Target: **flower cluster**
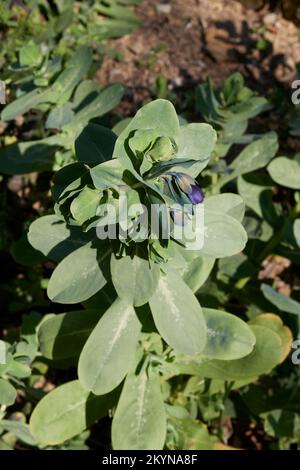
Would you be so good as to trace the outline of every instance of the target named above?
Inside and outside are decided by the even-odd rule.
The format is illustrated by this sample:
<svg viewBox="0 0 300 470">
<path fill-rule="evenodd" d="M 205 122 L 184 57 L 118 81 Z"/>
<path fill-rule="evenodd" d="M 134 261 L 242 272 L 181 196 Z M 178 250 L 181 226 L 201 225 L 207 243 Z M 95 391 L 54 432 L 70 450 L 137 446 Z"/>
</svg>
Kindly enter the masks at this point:
<svg viewBox="0 0 300 470">
<path fill-rule="evenodd" d="M 163 175 L 162 177 L 165 182 L 165 191 L 169 192 L 170 196 L 176 200 L 180 199 L 183 204 L 190 203 L 196 205 L 203 202 L 204 198 L 204 194 L 198 184 L 193 178 L 186 174 L 182 173 L 171 172 Z"/>
</svg>

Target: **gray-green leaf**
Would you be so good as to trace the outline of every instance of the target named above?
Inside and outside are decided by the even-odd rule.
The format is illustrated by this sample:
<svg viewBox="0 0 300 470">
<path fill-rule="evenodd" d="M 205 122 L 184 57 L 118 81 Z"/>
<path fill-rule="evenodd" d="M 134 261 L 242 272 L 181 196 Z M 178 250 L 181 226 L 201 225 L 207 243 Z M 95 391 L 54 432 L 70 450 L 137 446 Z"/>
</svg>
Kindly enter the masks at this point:
<svg viewBox="0 0 300 470">
<path fill-rule="evenodd" d="M 207 343 L 202 353 L 205 356 L 216 359 L 229 360 L 239 359 L 251 353 L 255 344 L 256 340 L 255 336 L 251 329 L 247 324 L 237 317 L 229 313 L 213 309 L 204 308 L 203 311 L 207 326 Z"/>
<path fill-rule="evenodd" d="M 78 367 L 78 374 L 81 384 L 87 389 L 98 395 L 101 395 L 109 392 L 119 385 L 132 365 L 136 350 L 141 326 L 133 307 L 120 299 L 117 299 L 100 320 L 92 332 L 85 345 L 80 356 Z"/>
<path fill-rule="evenodd" d="M 98 419 L 104 416 L 107 412 L 115 403 L 117 396 L 115 393 L 99 397 L 97 397 L 83 388 L 78 380 L 75 380 L 62 385 L 56 388 L 42 399 L 34 409 L 30 421 L 30 430 L 35 439 L 42 445 L 57 445 L 79 434 L 90 426 Z"/>
<path fill-rule="evenodd" d="M 114 256 L 111 257 L 111 273 L 114 286 L 120 298 L 135 306 L 140 306 L 146 303 L 154 293 L 158 283 L 160 272 L 159 265 L 157 264 L 150 266 L 149 261 L 136 255 L 132 258 L 129 256 L 125 256 L 119 259 Z"/>
<path fill-rule="evenodd" d="M 153 375 L 148 378 L 145 372 L 141 372 L 138 376 L 130 375 L 126 379 L 116 411 L 113 419 L 112 428 L 112 438 L 113 448 L 117 450 L 158 450 L 163 449 L 166 435 L 166 415 L 158 377 Z"/>
<path fill-rule="evenodd" d="M 204 349 L 206 342 L 206 324 L 200 304 L 190 289 L 175 271 L 171 271 L 165 276 L 160 278 L 156 292 L 149 301 L 152 313 L 157 329 L 165 341 L 178 352 L 192 355 L 199 353 Z"/>
<path fill-rule="evenodd" d="M 300 189 L 300 161 L 291 159 L 286 157 L 278 157 L 273 160 L 268 167 L 268 171 L 272 179 L 278 184 L 289 188 L 296 189 Z"/>
<path fill-rule="evenodd" d="M 99 256 L 96 249 L 91 247 L 91 243 L 83 246 L 71 253 L 60 262 L 53 272 L 49 282 L 47 292 L 49 297 L 53 302 L 57 302 L 65 304 L 75 304 L 88 299 L 98 291 L 107 283 L 101 269 Z M 109 253 L 103 253 L 102 258 L 108 257 Z"/>
<path fill-rule="evenodd" d="M 300 316 L 300 303 L 291 298 L 288 297 L 278 292 L 270 286 L 266 284 L 262 284 L 261 289 L 266 299 L 278 308 L 278 309 L 288 313 L 294 314 Z"/>
<path fill-rule="evenodd" d="M 56 261 L 59 261 L 75 250 L 86 244 L 90 239 L 89 235 L 83 233 L 80 227 L 72 226 L 67 226 L 64 220 L 61 219 L 55 215 L 46 215 L 35 220 L 30 226 L 28 235 L 28 239 L 31 245 L 37 250 L 41 252 L 46 256 Z"/>
</svg>

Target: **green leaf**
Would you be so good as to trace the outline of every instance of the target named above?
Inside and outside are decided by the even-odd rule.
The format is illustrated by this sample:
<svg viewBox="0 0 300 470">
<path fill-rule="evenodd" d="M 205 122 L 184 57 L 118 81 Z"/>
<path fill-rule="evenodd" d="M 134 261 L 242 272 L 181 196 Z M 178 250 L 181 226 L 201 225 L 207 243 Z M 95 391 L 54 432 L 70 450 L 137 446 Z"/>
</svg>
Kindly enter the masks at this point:
<svg viewBox="0 0 300 470">
<path fill-rule="evenodd" d="M 300 189 L 300 161 L 291 159 L 286 157 L 278 157 L 273 160 L 268 167 L 268 171 L 271 177 L 277 184 L 293 189 Z"/>
<path fill-rule="evenodd" d="M 297 244 L 300 248 L 300 219 L 296 219 L 293 226 L 293 233 Z"/>
<path fill-rule="evenodd" d="M 75 130 L 80 129 L 88 123 L 91 119 L 102 116 L 110 111 L 118 105 L 124 93 L 124 89 L 122 85 L 115 84 L 108 87 L 101 92 L 96 98 L 81 109 L 76 113 L 74 118 L 65 128 L 66 132 Z"/>
<path fill-rule="evenodd" d="M 215 258 L 208 258 L 204 256 L 198 256 L 188 264 L 183 271 L 183 280 L 190 288 L 194 293 L 198 291 L 203 284 L 204 284 L 211 272 L 215 263 Z"/>
<path fill-rule="evenodd" d="M 0 451 L 6 450 L 5 451 L 9 450 L 13 451 L 15 449 L 9 445 L 1 438 L 0 439 Z"/>
<path fill-rule="evenodd" d="M 191 355 L 199 353 L 204 349 L 206 342 L 206 326 L 205 321 L 201 307 L 196 298 L 190 289 L 176 272 L 171 271 L 165 276 L 160 278 L 156 292 L 149 301 L 156 327 L 163 338 L 167 343 L 177 351 Z"/>
<path fill-rule="evenodd" d="M 122 19 L 115 19 L 104 18 L 98 19 L 96 23 L 91 23 L 89 26 L 89 32 L 93 37 L 97 38 L 97 41 L 102 40 L 113 38 L 118 38 L 129 34 L 136 28 L 137 24 L 136 22 L 130 21 L 126 18 Z"/>
<path fill-rule="evenodd" d="M 243 200 L 239 195 L 230 193 L 224 193 L 222 194 L 208 196 L 204 201 L 204 209 L 210 211 L 224 213 L 232 217 L 238 221 L 238 222 L 242 222 L 245 212 L 245 204 Z"/>
<path fill-rule="evenodd" d="M 214 93 L 212 81 L 208 78 L 207 82 L 200 85 L 196 88 L 196 110 L 202 114 L 206 121 L 211 122 L 218 122 L 220 118 L 219 114 L 220 110 L 220 105 Z"/>
<path fill-rule="evenodd" d="M 33 266 L 41 263 L 45 261 L 45 259 L 43 255 L 32 247 L 28 240 L 27 235 L 28 237 L 28 232 L 24 231 L 20 238 L 12 243 L 11 248 L 11 253 L 17 263 L 27 266 Z"/>
<path fill-rule="evenodd" d="M 225 184 L 239 176 L 249 173 L 260 168 L 264 168 L 274 156 L 278 149 L 278 143 L 277 134 L 274 132 L 269 132 L 259 139 L 249 144 L 238 156 L 232 163 L 229 168 L 230 174 L 221 177 L 218 183 L 218 188 L 221 188 Z"/>
<path fill-rule="evenodd" d="M 137 253 L 132 259 L 130 256 L 125 256 L 119 259 L 114 256 L 111 257 L 111 273 L 114 286 L 120 298 L 135 306 L 140 306 L 146 303 L 154 293 L 157 287 L 160 273 L 159 265 L 157 264 L 149 265 L 149 260 L 139 257 Z"/>
<path fill-rule="evenodd" d="M 19 54 L 19 60 L 20 64 L 22 67 L 31 66 L 38 66 L 41 61 L 41 54 L 40 47 L 37 45 L 33 43 L 29 43 L 22 47 L 21 48 Z"/>
<path fill-rule="evenodd" d="M 78 374 L 81 384 L 87 389 L 98 395 L 104 394 L 112 390 L 119 385 L 132 365 L 133 360 L 136 352 L 141 326 L 135 312 L 134 308 L 123 301 L 118 299 L 111 306 L 100 320 L 92 332 L 85 345 L 80 356 L 78 367 Z"/>
<path fill-rule="evenodd" d="M 55 153 L 59 148 L 59 143 L 55 136 L 38 141 L 33 141 L 16 143 L 8 146 L 0 150 L 0 172 L 11 175 L 16 174 L 21 174 L 39 171 L 51 171 L 54 165 L 53 157 Z"/>
<path fill-rule="evenodd" d="M 48 100 L 58 105 L 63 104 L 69 100 L 72 95 L 74 89 L 81 80 L 90 67 L 92 62 L 92 50 L 84 46 L 80 46 L 77 50 L 73 55 L 71 59 L 67 62 L 65 70 L 61 73 L 53 84 L 50 89 L 49 96 Z"/>
<path fill-rule="evenodd" d="M 31 370 L 29 365 L 20 361 L 23 359 L 19 360 L 18 361 L 18 357 L 16 360 L 12 360 L 9 364 L 6 372 L 15 377 L 20 379 L 29 377 L 31 373 Z M 30 345 L 29 348 L 30 350 Z"/>
<path fill-rule="evenodd" d="M 234 218 L 225 213 L 223 214 L 219 212 L 210 210 L 204 210 L 204 245 L 200 252 L 201 254 L 215 258 L 221 258 L 235 255 L 243 250 L 247 242 L 247 233 L 241 224 Z"/>
<path fill-rule="evenodd" d="M 209 432 L 206 425 L 198 421 L 193 420 L 189 417 L 181 419 L 173 416 L 167 419 L 174 428 L 175 428 L 177 441 L 176 450 L 212 450 L 214 442 L 217 440 L 216 437 L 212 436 Z"/>
<path fill-rule="evenodd" d="M 43 356 L 47 358 L 57 360 L 80 356 L 79 355 L 85 343 L 98 321 L 102 313 L 101 308 L 73 311 L 52 316 L 44 321 L 43 321 L 38 330 L 39 347 Z"/>
<path fill-rule="evenodd" d="M 46 129 L 61 129 L 71 122 L 74 116 L 74 112 L 72 109 L 72 105 L 69 101 L 59 106 L 52 108 L 49 114 L 45 125 Z"/>
<path fill-rule="evenodd" d="M 67 63 L 64 71 L 62 72 L 51 86 L 44 89 L 35 89 L 28 93 L 26 93 L 5 107 L 1 115 L 1 119 L 5 121 L 14 119 L 14 118 L 25 113 L 31 109 L 35 109 L 40 104 L 49 102 L 59 106 L 67 102 L 71 96 L 75 87 L 80 81 L 89 68 L 92 60 L 91 50 L 85 47 L 80 47 L 73 56 L 71 60 Z"/>
<path fill-rule="evenodd" d="M 38 326 L 41 322 L 42 316 L 41 314 L 35 311 L 33 311 L 28 314 L 22 316 L 22 320 L 21 335 L 22 339 L 25 339 L 27 343 L 25 344 L 36 346 L 37 344 L 37 330 Z"/>
<path fill-rule="evenodd" d="M 30 430 L 35 439 L 42 445 L 57 445 L 79 434 L 90 426 L 97 420 L 106 415 L 109 409 L 114 405 L 117 398 L 116 393 L 97 397 L 84 389 L 78 380 L 75 380 L 62 385 L 56 388 L 42 399 L 34 409 L 30 421 Z"/>
<path fill-rule="evenodd" d="M 110 130 L 97 124 L 89 123 L 82 131 L 75 141 L 76 156 L 79 161 L 90 166 L 94 166 L 103 162 L 111 160 L 117 136 Z"/>
<path fill-rule="evenodd" d="M 213 359 L 232 360 L 241 358 L 251 353 L 256 341 L 255 336 L 251 329 L 247 324 L 237 317 L 229 313 L 213 309 L 204 308 L 203 311 L 207 327 L 207 342 L 202 354 Z"/>
<path fill-rule="evenodd" d="M 82 191 L 73 200 L 70 207 L 71 213 L 77 223 L 81 224 L 95 216 L 101 199 L 99 191 L 92 189 L 88 187 L 84 187 Z"/>
<path fill-rule="evenodd" d="M 100 164 L 94 167 L 90 171 L 91 177 L 96 188 L 102 190 L 109 188 L 119 190 L 119 186 L 124 183 L 122 179 L 123 174 L 124 170 L 119 161 L 117 160 L 111 160 Z"/>
<path fill-rule="evenodd" d="M 291 330 L 288 327 L 284 326 L 283 322 L 279 316 L 272 313 L 267 313 L 263 314 L 260 314 L 256 316 L 251 320 L 251 324 L 264 326 L 268 328 L 277 333 L 281 340 L 281 350 L 280 363 L 284 361 L 290 353 L 293 337 Z"/>
<path fill-rule="evenodd" d="M 188 167 L 185 167 L 183 171 L 195 177 L 206 167 L 208 163 L 215 146 L 217 138 L 217 135 L 214 129 L 209 124 L 201 123 L 193 123 L 185 126 L 181 126 L 177 140 L 178 152 L 177 150 L 176 158 L 182 159 L 193 160 L 197 161 L 197 165 L 194 166 L 191 172 Z M 179 171 L 179 166 L 176 170 Z"/>
<path fill-rule="evenodd" d="M 77 108 L 77 110 L 82 108 L 92 100 L 96 97 L 98 96 L 100 90 L 99 83 L 93 80 L 83 80 L 77 87 L 74 93 L 73 100 L 73 109 Z"/>
<path fill-rule="evenodd" d="M 260 218 L 265 218 L 266 214 L 271 212 L 274 206 L 273 202 L 272 181 L 266 182 L 264 180 L 260 181 L 257 176 L 257 174 L 253 174 L 253 180 L 248 181 L 248 179 L 241 177 L 238 178 L 238 191 L 247 206 L 253 210 Z"/>
<path fill-rule="evenodd" d="M 142 372 L 138 375 L 129 375 L 125 382 L 117 408 L 113 419 L 112 428 L 112 442 L 114 450 L 158 450 L 163 449 L 166 435 L 166 415 L 158 377 L 154 375 L 148 378 L 145 372 Z"/>
<path fill-rule="evenodd" d="M 87 184 L 87 180 L 88 170 L 86 166 L 81 163 L 77 162 L 66 165 L 54 174 L 53 179 L 54 184 L 52 188 L 52 193 L 53 197 L 56 202 L 67 197 L 72 191 L 76 190 L 81 187 L 81 183 Z"/>
<path fill-rule="evenodd" d="M 113 126 L 112 131 L 118 136 L 124 131 L 130 122 L 131 122 L 132 118 L 125 118 L 123 119 Z"/>
<path fill-rule="evenodd" d="M 100 265 L 101 259 L 105 259 L 109 254 L 109 252 L 103 254 L 100 259 L 96 249 L 91 247 L 90 243 L 79 248 L 71 253 L 60 262 L 53 272 L 49 282 L 47 292 L 50 299 L 54 302 L 66 304 L 75 304 L 88 299 L 98 291 L 106 284 L 106 280 L 102 272 Z"/>
<path fill-rule="evenodd" d="M 116 142 L 113 158 L 125 158 L 127 161 L 127 156 L 124 145 L 127 138 L 132 131 L 144 129 L 149 129 L 158 130 L 161 136 L 164 136 L 175 139 L 179 132 L 179 121 L 174 106 L 167 100 L 158 99 L 147 104 L 141 108 L 119 136 Z"/>
<path fill-rule="evenodd" d="M 300 303 L 291 298 L 288 297 L 278 292 L 270 286 L 266 284 L 262 284 L 261 289 L 266 299 L 278 308 L 278 309 L 291 314 L 300 315 Z"/>
<path fill-rule="evenodd" d="M 278 438 L 292 438 L 292 440 L 296 439 L 299 434 L 300 424 L 300 418 L 298 413 L 289 410 L 279 409 L 275 409 L 259 415 L 263 419 L 264 423 L 263 422 L 265 432 L 269 435 Z"/>
<path fill-rule="evenodd" d="M 8 406 L 12 405 L 15 401 L 17 394 L 16 390 L 7 380 L 0 378 L 0 405 Z"/>
<path fill-rule="evenodd" d="M 4 419 L 0 421 L 0 431 L 5 430 L 15 435 L 17 439 L 31 446 L 36 446 L 36 442 L 34 438 L 31 434 L 28 425 L 22 422 L 21 422 L 14 420 L 10 420 Z"/>
<path fill-rule="evenodd" d="M 44 90 L 38 88 L 26 93 L 20 97 L 8 104 L 3 110 L 1 114 L 1 120 L 5 121 L 9 121 L 14 119 L 19 116 L 23 115 L 31 109 L 34 109 L 47 98 L 48 89 Z"/>
<path fill-rule="evenodd" d="M 58 10 L 59 14 L 58 16 L 55 15 L 54 25 L 54 30 L 56 34 L 64 33 L 67 28 L 71 25 L 74 19 L 75 11 L 73 13 L 72 2 L 68 1 L 66 2 L 62 2 L 58 0 L 57 2 L 56 0 L 56 6 Z"/>
<path fill-rule="evenodd" d="M 127 7 L 128 5 L 133 4 L 133 5 L 138 3 L 137 1 L 123 0 L 118 2 L 112 1 L 104 2 L 100 2 L 99 7 L 98 5 L 97 11 L 101 13 L 102 15 L 107 16 L 118 19 L 128 22 L 132 22 L 140 25 L 140 19 L 136 16 L 134 12 Z"/>
<path fill-rule="evenodd" d="M 277 334 L 268 328 L 255 325 L 250 327 L 254 333 L 256 338 L 256 342 L 252 352 L 248 355 L 242 358 L 231 361 L 227 361 L 215 359 L 208 359 L 201 355 L 197 359 L 186 356 L 185 358 L 179 358 L 177 365 L 181 373 L 186 374 L 198 375 L 202 377 L 225 380 L 241 380 L 256 377 L 263 374 L 268 373 L 279 363 L 281 354 L 281 339 Z"/>
<path fill-rule="evenodd" d="M 54 215 L 46 215 L 35 220 L 30 226 L 28 235 L 28 239 L 31 245 L 46 256 L 56 261 L 59 261 L 75 250 L 86 244 L 90 240 L 90 236 L 82 232 L 80 227 L 66 225 L 65 221 Z"/>
</svg>

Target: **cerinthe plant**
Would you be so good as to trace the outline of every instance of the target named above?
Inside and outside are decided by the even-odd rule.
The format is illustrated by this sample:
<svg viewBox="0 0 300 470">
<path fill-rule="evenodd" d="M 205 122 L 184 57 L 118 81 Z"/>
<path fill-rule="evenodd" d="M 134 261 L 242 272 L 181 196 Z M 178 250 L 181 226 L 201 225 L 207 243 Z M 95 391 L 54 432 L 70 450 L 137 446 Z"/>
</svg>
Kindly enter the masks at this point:
<svg viewBox="0 0 300 470">
<path fill-rule="evenodd" d="M 144 106 L 118 135 L 96 124 L 88 124 L 76 141 L 77 162 L 64 167 L 55 176 L 52 192 L 55 203 L 55 213 L 40 218 L 31 225 L 28 238 L 33 247 L 58 263 L 48 283 L 48 295 L 53 302 L 76 305 L 76 311 L 47 317 L 39 327 L 39 345 L 42 353 L 47 359 L 78 364 L 78 379 L 60 386 L 44 397 L 33 411 L 30 424 L 31 433 L 41 446 L 58 444 L 75 436 L 113 409 L 112 444 L 115 449 L 163 449 L 169 432 L 179 416 L 169 400 L 169 382 L 180 373 L 230 382 L 232 386 L 239 381 L 246 383 L 275 367 L 283 357 L 282 342 L 270 319 L 249 325 L 233 314 L 201 306 L 195 293 L 208 277 L 217 258 L 229 257 L 243 251 L 247 241 L 247 235 L 241 223 L 245 207 L 241 196 L 229 193 L 209 195 L 197 184 L 196 178 L 208 164 L 216 143 L 216 131 L 208 124 L 198 123 L 181 125 L 172 103 L 164 100 L 157 100 Z M 172 229 L 192 223 L 199 206 L 204 207 L 204 243 L 200 249 L 189 250 L 185 239 L 166 238 L 161 235 L 167 226 Z M 131 236 L 141 222 L 140 206 L 149 209 L 156 204 L 165 209 L 158 214 L 159 226 L 155 231 L 150 223 L 142 238 Z M 115 208 L 114 214 L 120 215 L 120 200 L 125 194 L 128 204 L 137 209 L 116 220 L 110 218 L 107 207 Z M 99 237 L 99 231 L 115 233 L 115 237 Z"/>
</svg>

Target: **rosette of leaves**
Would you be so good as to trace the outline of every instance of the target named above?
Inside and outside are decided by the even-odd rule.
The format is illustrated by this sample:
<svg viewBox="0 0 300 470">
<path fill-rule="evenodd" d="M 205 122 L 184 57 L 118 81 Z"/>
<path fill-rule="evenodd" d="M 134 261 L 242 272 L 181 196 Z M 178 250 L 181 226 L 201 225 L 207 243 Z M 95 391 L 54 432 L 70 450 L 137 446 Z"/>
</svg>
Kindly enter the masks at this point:
<svg viewBox="0 0 300 470">
<path fill-rule="evenodd" d="M 217 131 L 218 137 L 217 144 L 209 165 L 209 170 L 205 173 L 212 181 L 212 191 L 217 193 L 221 190 L 228 188 L 232 191 L 239 193 L 246 205 L 244 224 L 250 241 L 247 246 L 250 252 L 255 253 L 254 258 L 261 262 L 258 241 L 263 242 L 270 241 L 276 232 L 282 225 L 282 205 L 273 203 L 272 181 L 266 174 L 265 169 L 278 152 L 278 138 L 276 132 L 268 132 L 262 135 L 258 134 L 247 134 L 248 121 L 257 115 L 270 109 L 267 100 L 258 96 L 248 88 L 244 86 L 244 79 L 238 74 L 234 74 L 225 81 L 221 91 L 214 90 L 211 83 L 200 85 L 196 91 L 196 106 L 207 122 L 211 123 Z"/>
<path fill-rule="evenodd" d="M 6 407 L 14 404 L 17 396 L 17 388 L 27 392 L 28 380 L 32 372 L 32 365 L 34 361 L 39 354 L 38 349 L 38 344 L 36 330 L 42 316 L 36 312 L 31 312 L 28 316 L 24 314 L 20 334 L 18 337 L 8 334 L 4 341 L 0 339 L 0 400 L 1 410 L 4 414 Z M 2 414 L 0 415 L 0 429 L 1 425 Z"/>
<path fill-rule="evenodd" d="M 188 124 L 181 126 L 173 105 L 166 100 L 156 100 L 140 109 L 136 115 L 118 134 L 96 124 L 88 124 L 76 141 L 77 162 L 62 168 L 55 176 L 53 188 L 55 214 L 42 217 L 31 224 L 28 237 L 33 247 L 58 263 L 49 281 L 47 293 L 53 302 L 76 305 L 76 310 L 46 318 L 38 330 L 41 353 L 50 360 L 67 360 L 78 365 L 78 380 L 62 385 L 42 399 L 33 412 L 30 425 L 31 432 L 40 445 L 55 445 L 71 438 L 113 409 L 112 444 L 115 449 L 156 449 L 165 447 L 167 427 L 172 422 L 173 429 L 194 429 L 195 422 L 182 416 L 176 421 L 176 410 L 165 405 L 168 400 L 167 381 L 181 373 L 225 381 L 250 380 L 268 371 L 279 363 L 281 339 L 272 329 L 261 325 L 249 325 L 231 313 L 202 307 L 195 294 L 207 279 L 217 258 L 229 257 L 242 251 L 247 241 L 246 233 L 241 223 L 244 215 L 244 203 L 240 196 L 227 193 L 204 197 L 206 190 L 200 189 L 195 179 L 208 163 L 216 142 L 216 133 L 209 124 Z M 203 248 L 191 251 L 174 239 L 165 240 L 154 236 L 151 226 L 142 241 L 120 236 L 120 225 L 125 223 L 128 228 L 139 221 L 140 211 L 134 211 L 116 223 L 102 210 L 107 202 L 115 206 L 125 192 L 128 201 L 148 207 L 157 200 L 165 209 L 160 220 L 161 226 L 178 222 L 173 213 L 174 207 L 182 212 L 188 199 L 193 207 L 203 203 L 205 212 L 205 234 Z M 99 239 L 96 232 L 99 227 L 116 227 L 116 239 Z M 193 218 L 193 209 L 187 216 Z"/>
<path fill-rule="evenodd" d="M 225 80 L 222 90 L 218 91 L 214 89 L 211 79 L 196 88 L 196 110 L 201 113 L 206 122 L 212 124 L 218 133 L 218 143 L 215 152 L 218 157 L 224 157 L 228 152 L 233 144 L 244 144 L 252 141 L 257 136 L 244 135 L 247 129 L 249 119 L 250 119 L 271 108 L 266 98 L 258 96 L 257 93 L 245 86 L 244 79 L 240 73 L 234 73 Z"/>
<path fill-rule="evenodd" d="M 42 138 L 35 140 L 14 143 L 0 150 L 0 171 L 6 174 L 22 174 L 37 171 L 47 171 L 59 168 L 74 160 L 73 144 L 76 137 L 91 119 L 100 117 L 112 110 L 121 100 L 123 93 L 122 85 L 115 84 L 103 89 L 93 80 L 84 80 L 84 76 L 88 73 L 92 62 L 92 51 L 86 47 L 80 47 L 64 65 L 60 57 L 49 58 L 46 54 L 42 60 L 40 46 L 30 44 L 20 50 L 19 61 L 14 68 L 14 75 L 19 75 L 19 79 L 15 80 L 12 86 L 15 97 L 2 111 L 1 116 L 2 121 L 9 121 L 24 115 L 26 120 L 28 112 L 36 111 L 40 128 L 42 116 L 42 128 L 39 134 Z"/>
</svg>

